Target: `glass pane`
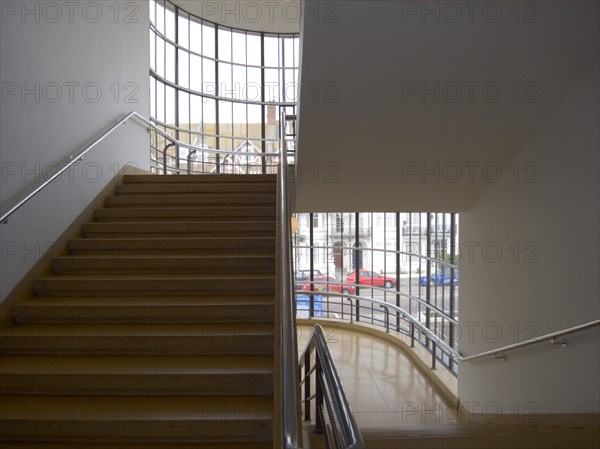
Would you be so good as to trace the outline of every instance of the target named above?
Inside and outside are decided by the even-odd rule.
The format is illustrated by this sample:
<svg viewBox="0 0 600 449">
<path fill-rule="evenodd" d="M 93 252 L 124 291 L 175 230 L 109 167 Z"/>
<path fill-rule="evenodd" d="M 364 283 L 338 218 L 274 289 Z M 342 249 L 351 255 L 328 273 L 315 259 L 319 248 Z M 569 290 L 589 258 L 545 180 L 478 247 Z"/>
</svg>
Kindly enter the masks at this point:
<svg viewBox="0 0 600 449">
<path fill-rule="evenodd" d="M 164 40 L 158 37 L 156 43 L 156 72 L 159 76 L 164 77 L 165 75 L 165 45 Z"/>
<path fill-rule="evenodd" d="M 190 129 L 194 131 L 202 131 L 202 114 L 203 98 L 199 96 L 195 95 L 190 95 L 190 105 L 191 111 L 190 122 L 191 124 Z"/>
<path fill-rule="evenodd" d="M 216 91 L 215 68 L 215 62 L 204 58 L 203 62 L 202 79 L 202 92 L 213 95 L 215 95 Z"/>
<path fill-rule="evenodd" d="M 261 40 L 260 35 L 256 34 L 248 33 L 247 36 L 247 64 L 250 65 L 260 66 L 261 62 Z"/>
<path fill-rule="evenodd" d="M 165 123 L 170 124 L 175 124 L 175 91 L 172 87 L 166 86 L 166 112 Z"/>
<path fill-rule="evenodd" d="M 185 92 L 179 92 L 179 127 L 186 128 L 190 128 L 190 103 L 189 94 Z"/>
<path fill-rule="evenodd" d="M 246 64 L 246 34 L 241 32 L 233 32 L 232 36 L 233 54 L 233 62 L 242 64 Z"/>
<path fill-rule="evenodd" d="M 175 35 L 175 16 L 174 12 L 170 8 L 166 8 L 165 22 L 166 30 L 166 34 L 165 32 L 166 37 L 172 41 L 175 41 L 176 36 Z"/>
<path fill-rule="evenodd" d="M 179 85 L 189 88 L 189 53 L 183 50 L 179 50 L 178 67 L 178 75 Z"/>
<path fill-rule="evenodd" d="M 202 58 L 198 56 L 192 55 L 190 57 L 190 83 L 189 87 L 193 90 L 198 92 L 202 92 Z M 180 77 L 181 80 L 181 74 Z"/>
<path fill-rule="evenodd" d="M 232 65 L 224 63 L 219 63 L 219 81 L 218 85 L 219 91 L 219 96 L 231 99 L 235 99 L 235 90 L 232 81 Z"/>
<path fill-rule="evenodd" d="M 262 137 L 262 125 L 261 127 L 262 119 L 262 107 L 259 105 L 248 105 L 248 112 L 249 136 L 258 138 Z M 257 124 L 259 126 L 253 126 Z"/>
<path fill-rule="evenodd" d="M 202 54 L 205 56 L 215 58 L 215 30 L 214 26 L 203 22 L 202 27 L 202 50 L 203 48 Z"/>
<path fill-rule="evenodd" d="M 261 101 L 262 97 L 261 78 L 261 69 L 255 68 L 248 68 L 247 75 L 247 80 L 245 97 L 246 97 L 248 101 Z"/>
<path fill-rule="evenodd" d="M 265 36 L 265 56 L 265 66 L 270 67 L 279 67 L 279 38 L 275 37 Z"/>
<path fill-rule="evenodd" d="M 167 43 L 166 46 L 166 79 L 172 82 L 176 82 L 175 71 L 176 73 L 175 52 L 175 46 Z"/>
<path fill-rule="evenodd" d="M 234 130 L 233 135 L 236 137 L 240 137 L 247 138 L 247 109 L 245 104 L 235 103 L 233 105 L 233 118 Z"/>
<path fill-rule="evenodd" d="M 246 84 L 246 66 L 233 66 L 233 84 L 235 88 L 236 92 L 236 100 L 246 100 L 248 94 Z"/>
<path fill-rule="evenodd" d="M 179 32 L 178 41 L 179 45 L 185 48 L 189 48 L 189 22 L 188 18 L 185 14 L 180 12 L 180 15 L 178 21 L 178 34 Z"/>
<path fill-rule="evenodd" d="M 218 28 L 218 32 L 219 52 L 218 59 L 222 61 L 232 61 L 232 40 L 231 31 L 228 29 Z"/>
<path fill-rule="evenodd" d="M 162 34 L 164 34 L 164 19 L 165 15 L 164 11 L 164 7 L 161 3 L 157 2 L 156 7 L 156 20 L 155 25 L 158 31 Z"/>
<path fill-rule="evenodd" d="M 265 97 L 266 101 L 273 102 L 279 102 L 280 100 L 279 70 L 275 69 L 265 69 Z"/>
<path fill-rule="evenodd" d="M 283 38 L 284 52 L 284 63 L 285 67 L 295 67 L 296 62 L 294 52 L 294 38 Z"/>
<path fill-rule="evenodd" d="M 157 38 L 154 32 L 150 30 L 150 68 L 155 71 L 156 71 L 156 47 L 155 43 Z"/>
<path fill-rule="evenodd" d="M 193 19 L 190 22 L 190 50 L 191 50 L 197 53 L 202 54 L 202 28 L 200 23 Z"/>
</svg>

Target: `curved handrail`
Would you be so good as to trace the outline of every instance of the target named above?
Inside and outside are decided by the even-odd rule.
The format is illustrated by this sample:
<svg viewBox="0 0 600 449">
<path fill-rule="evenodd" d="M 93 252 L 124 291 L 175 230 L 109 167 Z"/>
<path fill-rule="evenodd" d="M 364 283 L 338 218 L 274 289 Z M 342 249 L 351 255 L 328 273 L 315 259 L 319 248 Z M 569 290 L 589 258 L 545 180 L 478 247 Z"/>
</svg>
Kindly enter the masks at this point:
<svg viewBox="0 0 600 449">
<path fill-rule="evenodd" d="M 81 160 L 86 154 L 116 130 L 121 125 L 125 123 L 132 118 L 138 119 L 149 127 L 154 129 L 157 133 L 177 145 L 188 149 L 205 151 L 220 154 L 231 154 L 230 151 L 221 150 L 199 147 L 182 142 L 163 131 L 159 128 L 150 120 L 135 111 L 131 111 L 118 120 L 112 125 L 107 128 L 96 138 L 75 156 L 70 156 L 68 162 L 52 176 L 18 201 L 0 216 L 0 223 L 4 224 L 8 222 L 8 218 L 15 212 L 28 202 L 36 195 L 77 162 Z M 236 154 L 243 154 L 247 153 L 259 157 L 266 157 L 279 156 L 280 152 L 259 153 L 239 152 Z"/>
<path fill-rule="evenodd" d="M 330 353 L 326 340 L 323 329 L 319 324 L 315 324 L 312 336 L 307 344 L 303 353 L 299 359 L 299 368 L 303 367 L 306 359 L 306 355 L 315 347 L 317 356 L 321 365 L 324 376 L 324 380 L 327 385 L 327 391 L 331 391 L 335 392 L 333 409 L 338 423 L 343 424 L 348 434 L 347 449 L 361 449 L 365 447 L 357 424 L 354 418 L 346 395 L 336 368 L 334 360 Z"/>
<path fill-rule="evenodd" d="M 494 359 L 503 358 L 503 353 L 519 348 L 549 340 L 553 343 L 558 343 L 566 345 L 566 342 L 555 342 L 554 340 L 558 337 L 600 325 L 600 319 L 593 320 L 585 323 L 542 335 L 540 336 L 479 353 L 474 355 L 466 356 L 461 354 L 442 340 L 434 333 L 402 308 L 387 302 L 372 298 L 343 293 L 331 292 L 326 292 L 327 295 L 345 298 L 352 300 L 366 301 L 378 304 L 383 305 L 398 312 L 408 321 L 420 330 L 424 334 L 440 346 L 456 361 L 465 362 L 471 361 L 493 355 Z M 298 291 L 295 293 L 301 293 L 307 295 L 313 294 L 316 292 Z"/>
</svg>

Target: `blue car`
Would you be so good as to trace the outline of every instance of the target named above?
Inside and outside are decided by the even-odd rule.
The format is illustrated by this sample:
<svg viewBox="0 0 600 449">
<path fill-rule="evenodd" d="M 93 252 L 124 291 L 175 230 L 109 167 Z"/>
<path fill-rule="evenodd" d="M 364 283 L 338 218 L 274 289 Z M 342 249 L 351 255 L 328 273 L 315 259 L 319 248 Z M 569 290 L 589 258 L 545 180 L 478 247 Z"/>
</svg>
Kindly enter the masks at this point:
<svg viewBox="0 0 600 449">
<path fill-rule="evenodd" d="M 439 285 L 449 286 L 451 283 L 451 270 L 444 270 L 439 273 L 432 273 L 430 277 L 432 283 Z M 458 270 L 454 270 L 454 285 L 458 285 L 459 281 L 459 277 Z M 419 280 L 419 284 L 425 286 L 427 285 L 427 276 L 421 276 Z"/>
</svg>

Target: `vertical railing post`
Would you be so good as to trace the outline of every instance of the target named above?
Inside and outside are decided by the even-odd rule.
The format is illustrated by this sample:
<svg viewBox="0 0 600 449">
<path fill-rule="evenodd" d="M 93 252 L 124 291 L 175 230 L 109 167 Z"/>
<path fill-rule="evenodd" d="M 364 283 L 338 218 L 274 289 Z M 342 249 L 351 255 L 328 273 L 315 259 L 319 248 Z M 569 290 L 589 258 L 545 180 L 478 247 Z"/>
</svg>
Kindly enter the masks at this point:
<svg viewBox="0 0 600 449">
<path fill-rule="evenodd" d="M 315 389 L 316 387 L 315 396 L 316 394 L 315 401 L 315 426 L 314 433 L 323 434 L 323 425 L 321 413 L 322 413 L 323 401 L 323 394 L 321 382 L 322 376 L 323 376 L 321 362 L 320 364 L 318 349 L 315 349 Z"/>
<path fill-rule="evenodd" d="M 309 317 L 312 318 L 314 317 L 314 238 L 313 217 L 313 213 L 309 213 L 309 254 L 310 262 L 309 260 L 310 276 L 310 286 Z"/>
<path fill-rule="evenodd" d="M 311 409 L 310 405 L 311 387 L 310 373 L 311 365 L 311 351 L 307 350 L 304 357 L 305 357 L 304 390 L 304 421 L 310 421 L 311 417 Z"/>
<path fill-rule="evenodd" d="M 410 325 L 411 343 L 410 347 L 413 348 L 415 347 L 415 326 L 413 322 L 411 322 Z"/>
</svg>

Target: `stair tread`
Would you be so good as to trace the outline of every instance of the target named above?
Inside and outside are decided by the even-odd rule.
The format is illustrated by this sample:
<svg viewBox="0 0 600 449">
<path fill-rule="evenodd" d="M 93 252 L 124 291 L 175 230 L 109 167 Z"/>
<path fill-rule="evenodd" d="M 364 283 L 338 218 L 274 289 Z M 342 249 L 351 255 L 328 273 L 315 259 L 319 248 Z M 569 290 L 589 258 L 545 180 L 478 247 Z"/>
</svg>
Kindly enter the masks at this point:
<svg viewBox="0 0 600 449">
<path fill-rule="evenodd" d="M 277 179 L 277 175 L 273 174 L 214 174 L 192 175 L 175 175 L 167 176 L 160 174 L 148 174 L 144 175 L 124 175 L 123 180 L 124 184 L 137 183 L 163 183 L 167 184 L 174 183 L 209 183 L 213 182 L 220 183 L 228 182 L 233 183 L 275 183 Z"/>
<path fill-rule="evenodd" d="M 238 274 L 234 273 L 222 274 L 152 274 L 89 274 L 56 274 L 49 276 L 41 277 L 36 280 L 41 281 L 72 281 L 95 280 L 101 281 L 105 280 L 110 281 L 133 280 L 150 280 L 154 281 L 171 280 L 217 280 L 221 279 L 250 280 L 267 280 L 274 279 L 275 274 L 251 273 L 244 273 Z"/>
<path fill-rule="evenodd" d="M 173 374 L 228 374 L 273 373 L 273 357 L 261 355 L 249 356 L 114 356 L 51 356 L 35 355 L 33 356 L 1 356 L 0 361 L 0 375 L 17 374 L 30 374 L 43 375 L 62 374 L 66 375 L 81 374 L 99 374 L 122 375 L 143 374 L 150 375 Z"/>
<path fill-rule="evenodd" d="M 250 304 L 255 305 L 270 305 L 274 303 L 274 297 L 270 295 L 256 295 L 212 296 L 208 295 L 206 296 L 107 296 L 37 297 L 28 299 L 15 305 L 15 307 L 98 307 L 102 306 L 111 307 L 160 307 L 183 306 L 225 306 L 246 305 Z"/>
<path fill-rule="evenodd" d="M 37 443 L 2 442 L 2 449 L 273 449 L 273 445 L 269 443 L 256 443 L 252 442 L 234 443 L 125 443 L 101 443 L 75 442 L 45 443 L 41 442 Z"/>
<path fill-rule="evenodd" d="M 212 260 L 216 261 L 220 259 L 226 259 L 231 260 L 233 256 L 229 255 L 210 254 L 202 255 L 191 254 L 163 253 L 154 255 L 152 254 L 120 254 L 117 256 L 109 254 L 74 254 L 55 257 L 54 260 L 102 260 L 121 260 L 125 259 L 138 260 L 148 260 L 152 259 L 163 260 L 167 259 L 171 260 L 175 259 L 190 260 L 200 259 L 201 260 Z M 267 259 L 265 260 L 273 259 L 276 255 L 262 254 L 236 254 L 235 259 L 246 260 Z"/>
<path fill-rule="evenodd" d="M 19 324 L 0 329 L 0 338 L 7 337 L 31 337 L 35 338 L 42 337 L 49 338 L 53 337 L 64 338 L 121 338 L 150 337 L 182 337 L 191 336 L 196 337 L 225 335 L 234 337 L 243 335 L 260 336 L 273 334 L 273 325 L 268 323 L 210 323 L 188 324 L 93 324 Z"/>
<path fill-rule="evenodd" d="M 126 396 L 24 396 L 2 395 L 3 411 L 3 420 L 50 421 L 88 421 L 103 422 L 126 421 L 178 421 L 182 420 L 205 421 L 265 421 L 273 419 L 273 399 L 269 396 Z M 106 413 L 90 413 L 92 410 L 101 410 Z"/>
</svg>

